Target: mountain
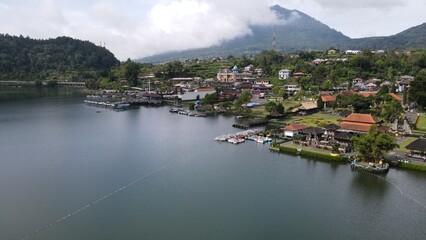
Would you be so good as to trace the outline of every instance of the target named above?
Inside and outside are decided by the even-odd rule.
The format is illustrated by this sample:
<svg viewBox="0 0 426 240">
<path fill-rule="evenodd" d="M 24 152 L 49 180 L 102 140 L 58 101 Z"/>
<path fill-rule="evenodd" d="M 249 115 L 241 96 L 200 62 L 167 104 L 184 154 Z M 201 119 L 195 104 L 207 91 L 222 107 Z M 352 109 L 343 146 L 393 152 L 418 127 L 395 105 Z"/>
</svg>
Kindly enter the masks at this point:
<svg viewBox="0 0 426 240">
<path fill-rule="evenodd" d="M 394 35 L 387 37 L 371 37 L 367 38 L 353 39 L 347 46 L 360 49 L 364 48 L 375 49 L 393 49 L 398 48 L 402 49 L 407 48 L 426 48 L 426 23 L 410 28 L 404 31 Z"/>
<path fill-rule="evenodd" d="M 199 57 L 204 58 L 208 58 L 220 56 L 225 57 L 231 54 L 236 56 L 256 54 L 264 50 L 268 50 L 272 49 L 272 42 L 274 31 L 276 35 L 276 50 L 289 52 L 303 50 L 325 50 L 331 47 L 343 49 L 361 49 L 365 48 L 376 49 L 410 48 L 425 48 L 426 40 L 426 23 L 389 37 L 379 37 L 355 39 L 350 38 L 302 12 L 295 10 L 290 10 L 276 5 L 270 8 L 278 17 L 279 23 L 271 25 L 256 25 L 250 26 L 252 34 L 237 38 L 209 48 L 195 49 L 177 52 L 170 52 L 139 59 L 140 62 L 163 62 L 178 59 L 183 59 Z"/>
<path fill-rule="evenodd" d="M 66 37 L 59 37 L 54 39 L 42 40 L 38 40 L 27 37 L 0 34 L 0 80 L 9 80 L 14 79 L 25 80 L 32 79 L 36 80 L 45 79 L 50 75 L 54 73 L 60 75 L 61 73 L 72 72 L 97 71 L 108 69 L 115 65 L 119 64 L 119 62 L 112 53 L 105 48 L 97 46 L 89 41 L 83 41 Z"/>
</svg>

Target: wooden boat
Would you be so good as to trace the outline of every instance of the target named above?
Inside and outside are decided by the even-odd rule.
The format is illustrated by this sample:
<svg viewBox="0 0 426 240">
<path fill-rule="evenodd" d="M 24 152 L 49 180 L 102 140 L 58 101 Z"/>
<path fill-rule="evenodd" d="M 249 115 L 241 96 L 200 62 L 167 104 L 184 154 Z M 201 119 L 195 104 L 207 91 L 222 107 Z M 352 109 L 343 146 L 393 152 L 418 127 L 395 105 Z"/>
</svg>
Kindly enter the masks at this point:
<svg viewBox="0 0 426 240">
<path fill-rule="evenodd" d="M 387 173 L 389 170 L 389 164 L 387 163 L 377 164 L 369 163 L 368 165 L 359 163 L 355 160 L 354 159 L 351 163 L 351 169 L 355 171 L 358 171 L 372 173 Z"/>
</svg>

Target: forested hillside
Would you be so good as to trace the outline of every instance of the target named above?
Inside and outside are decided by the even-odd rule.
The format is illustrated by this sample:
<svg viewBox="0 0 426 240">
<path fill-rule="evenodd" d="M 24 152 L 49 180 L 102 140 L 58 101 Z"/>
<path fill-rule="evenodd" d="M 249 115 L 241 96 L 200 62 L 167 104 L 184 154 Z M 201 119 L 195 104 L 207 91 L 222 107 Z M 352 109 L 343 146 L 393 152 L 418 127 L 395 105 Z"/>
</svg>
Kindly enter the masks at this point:
<svg viewBox="0 0 426 240">
<path fill-rule="evenodd" d="M 91 71 L 97 71 L 109 69 L 114 66 L 120 63 L 110 51 L 103 47 L 97 46 L 91 42 L 78 40 L 67 37 L 59 37 L 55 39 L 41 40 L 37 40 L 26 37 L 18 36 L 20 37 L 0 34 L 0 80 L 41 80 L 62 77 L 66 75 L 74 80 L 80 80 L 86 74 Z"/>
</svg>

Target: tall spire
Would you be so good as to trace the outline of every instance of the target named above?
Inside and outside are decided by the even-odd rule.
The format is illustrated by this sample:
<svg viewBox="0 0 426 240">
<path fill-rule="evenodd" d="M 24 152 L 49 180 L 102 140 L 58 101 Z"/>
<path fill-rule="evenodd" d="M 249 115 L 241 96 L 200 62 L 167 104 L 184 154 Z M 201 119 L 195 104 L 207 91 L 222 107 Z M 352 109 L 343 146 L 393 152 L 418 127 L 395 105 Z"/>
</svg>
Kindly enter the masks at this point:
<svg viewBox="0 0 426 240">
<path fill-rule="evenodd" d="M 276 37 L 275 26 L 274 28 L 273 34 L 272 45 L 272 50 L 275 51 L 276 51 Z"/>
</svg>

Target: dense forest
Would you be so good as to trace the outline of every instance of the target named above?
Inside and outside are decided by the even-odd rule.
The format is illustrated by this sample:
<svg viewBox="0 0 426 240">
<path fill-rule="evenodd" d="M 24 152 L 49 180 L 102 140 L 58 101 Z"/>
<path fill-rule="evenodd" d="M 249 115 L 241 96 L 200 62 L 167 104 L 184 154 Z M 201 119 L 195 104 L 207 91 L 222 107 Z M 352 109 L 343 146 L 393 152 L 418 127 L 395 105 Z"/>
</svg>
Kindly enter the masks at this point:
<svg viewBox="0 0 426 240">
<path fill-rule="evenodd" d="M 89 78 L 98 71 L 107 70 L 114 66 L 119 64 L 119 62 L 110 51 L 103 47 L 99 47 L 88 41 L 83 41 L 74 39 L 67 37 L 59 37 L 54 39 L 42 40 L 38 40 L 27 37 L 0 34 L 0 80 L 74 80 L 76 81 Z"/>
</svg>

